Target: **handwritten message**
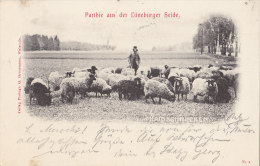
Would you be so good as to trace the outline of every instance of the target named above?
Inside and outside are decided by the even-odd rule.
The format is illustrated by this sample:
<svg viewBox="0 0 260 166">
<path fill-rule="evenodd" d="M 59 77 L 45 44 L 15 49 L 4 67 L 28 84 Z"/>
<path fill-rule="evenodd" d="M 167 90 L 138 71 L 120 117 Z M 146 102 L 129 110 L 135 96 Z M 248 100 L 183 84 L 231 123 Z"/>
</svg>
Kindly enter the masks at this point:
<svg viewBox="0 0 260 166">
<path fill-rule="evenodd" d="M 50 123 L 46 126 L 40 126 L 34 123 L 28 124 L 24 130 L 24 134 L 22 137 L 18 138 L 16 143 L 19 145 L 32 145 L 35 149 L 35 155 L 31 158 L 38 158 L 49 155 L 64 155 L 71 158 L 81 157 L 84 155 L 97 155 L 100 153 L 105 153 L 111 157 L 116 158 L 121 158 L 148 157 L 153 158 L 165 156 L 171 157 L 180 162 L 187 160 L 194 160 L 207 159 L 209 163 L 214 163 L 224 156 L 221 149 L 232 141 L 231 136 L 237 134 L 242 134 L 247 135 L 256 134 L 249 122 L 249 118 L 244 116 L 241 114 L 231 114 L 225 118 L 225 123 L 212 125 L 209 130 L 204 130 L 202 126 L 194 124 L 180 125 L 173 125 L 170 127 L 153 127 L 150 125 L 141 125 L 144 127 L 138 128 L 132 127 L 125 125 L 115 127 L 107 123 L 100 124 L 98 128 L 89 127 L 87 124 L 83 125 L 74 124 L 67 126 Z"/>
</svg>

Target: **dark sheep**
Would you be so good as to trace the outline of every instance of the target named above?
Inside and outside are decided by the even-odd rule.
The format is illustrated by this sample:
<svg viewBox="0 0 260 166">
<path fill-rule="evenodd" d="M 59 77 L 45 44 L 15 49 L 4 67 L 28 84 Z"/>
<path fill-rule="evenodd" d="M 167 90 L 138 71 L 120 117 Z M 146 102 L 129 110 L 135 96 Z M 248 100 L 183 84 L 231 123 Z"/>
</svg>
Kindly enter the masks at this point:
<svg viewBox="0 0 260 166">
<path fill-rule="evenodd" d="M 160 69 L 151 67 L 151 73 L 149 70 L 148 73 L 147 77 L 150 79 L 154 77 L 159 77 L 161 74 L 161 70 Z"/>
<path fill-rule="evenodd" d="M 213 65 L 211 64 L 209 64 L 208 67 L 209 68 L 213 67 Z"/>
<path fill-rule="evenodd" d="M 49 106 L 51 104 L 51 100 L 50 91 L 46 86 L 47 85 L 45 85 L 40 82 L 37 82 L 33 83 L 30 87 L 30 103 L 31 105 L 31 100 L 34 96 L 36 99 L 38 104 L 42 106 L 47 106 L 45 105 Z"/>
<path fill-rule="evenodd" d="M 231 97 L 230 93 L 228 92 L 229 86 L 228 82 L 225 78 L 221 77 L 219 78 L 218 78 L 215 80 L 217 84 L 218 88 L 218 93 L 216 97 L 216 101 L 218 102 L 222 102 L 227 103 L 230 101 Z"/>
<path fill-rule="evenodd" d="M 103 94 L 107 94 L 107 95 L 109 98 L 112 91 L 112 88 L 110 89 L 99 91 L 102 97 Z"/>
<path fill-rule="evenodd" d="M 120 101 L 122 99 L 122 95 L 124 95 L 124 98 L 130 99 L 134 99 L 134 97 L 139 98 L 141 92 L 142 92 L 141 80 L 140 78 L 136 78 L 132 81 L 133 80 L 123 80 L 119 81 L 118 86 L 118 92 Z M 130 97 L 129 95 L 130 93 Z"/>
<path fill-rule="evenodd" d="M 189 70 L 193 70 L 195 73 L 201 70 L 201 67 L 188 67 Z"/>
<path fill-rule="evenodd" d="M 233 65 L 223 65 L 221 66 L 220 66 L 219 70 L 227 70 L 225 71 L 229 70 L 233 70 L 236 65 L 231 66 Z"/>
<path fill-rule="evenodd" d="M 234 89 L 235 97 L 237 97 L 237 92 L 239 84 L 238 85 L 239 80 L 238 82 L 239 78 L 239 74 L 233 74 L 235 75 L 224 76 L 224 77 L 228 82 L 229 86 L 233 88 Z"/>
<path fill-rule="evenodd" d="M 213 101 L 213 103 L 216 103 L 217 102 L 216 97 L 218 93 L 218 87 L 216 81 L 214 79 L 210 79 L 206 81 L 208 84 L 208 95 L 206 99 L 208 100 L 206 101 L 209 101 L 209 97 L 212 97 Z"/>
<path fill-rule="evenodd" d="M 115 73 L 120 74 L 121 74 L 123 68 L 116 68 L 115 71 Z"/>
</svg>

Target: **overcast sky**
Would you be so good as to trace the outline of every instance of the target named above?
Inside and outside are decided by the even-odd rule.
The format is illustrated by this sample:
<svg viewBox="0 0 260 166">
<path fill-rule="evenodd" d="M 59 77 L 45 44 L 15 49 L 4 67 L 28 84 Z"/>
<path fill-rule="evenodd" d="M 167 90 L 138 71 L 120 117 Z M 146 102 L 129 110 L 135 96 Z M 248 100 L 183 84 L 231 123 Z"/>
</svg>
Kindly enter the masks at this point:
<svg viewBox="0 0 260 166">
<path fill-rule="evenodd" d="M 131 49 L 133 45 L 137 45 L 139 49 L 150 50 L 154 46 L 165 46 L 172 45 L 187 41 L 192 43 L 192 38 L 197 30 L 198 24 L 202 22 L 211 14 L 218 14 L 220 13 L 229 16 L 233 14 L 229 9 L 232 7 L 232 11 L 239 11 L 243 5 L 230 6 L 230 2 L 222 1 L 218 4 L 213 1 L 206 2 L 204 1 L 177 1 L 173 2 L 169 1 L 156 2 L 148 1 L 126 1 L 122 0 L 118 1 L 103 1 L 98 1 L 93 2 L 79 1 L 56 1 L 52 2 L 50 1 L 31 3 L 24 7 L 21 14 L 24 16 L 26 26 L 24 29 L 24 33 L 33 34 L 58 35 L 61 41 L 77 41 L 98 44 L 109 44 L 117 47 L 117 50 Z M 131 12 L 161 13 L 161 17 L 153 19 L 151 18 L 131 18 L 130 16 Z M 100 12 L 104 14 L 103 18 L 85 18 L 85 12 Z M 179 14 L 181 18 L 164 18 L 164 12 L 172 13 L 175 12 Z M 128 18 L 119 18 L 118 16 L 120 12 L 128 13 Z M 116 13 L 116 18 L 107 18 L 106 13 Z"/>
</svg>

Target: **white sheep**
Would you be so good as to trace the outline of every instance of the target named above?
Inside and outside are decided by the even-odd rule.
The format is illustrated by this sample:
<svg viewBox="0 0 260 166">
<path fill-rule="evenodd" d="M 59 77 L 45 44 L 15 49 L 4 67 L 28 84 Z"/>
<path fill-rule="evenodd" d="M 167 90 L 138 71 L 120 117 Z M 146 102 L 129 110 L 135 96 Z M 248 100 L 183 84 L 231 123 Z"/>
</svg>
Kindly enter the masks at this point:
<svg viewBox="0 0 260 166">
<path fill-rule="evenodd" d="M 207 79 L 212 77 L 213 76 L 212 72 L 213 71 L 208 68 L 202 68 L 201 70 L 196 73 L 196 78 L 200 78 Z"/>
<path fill-rule="evenodd" d="M 101 78 L 106 81 L 107 84 L 109 80 L 109 78 L 108 78 L 110 74 L 105 72 L 98 72 L 97 75 L 98 78 Z"/>
<path fill-rule="evenodd" d="M 102 69 L 98 72 L 101 73 L 107 73 L 111 74 L 115 72 L 115 68 L 113 67 L 109 67 L 107 68 Z"/>
<path fill-rule="evenodd" d="M 168 78 L 175 77 L 179 77 L 180 75 L 180 69 L 178 68 L 171 68 L 169 72 Z"/>
<path fill-rule="evenodd" d="M 98 91 L 100 94 L 101 92 L 101 97 L 103 93 L 104 94 L 107 94 L 109 97 L 112 90 L 111 86 L 106 83 L 106 81 L 101 78 L 96 78 L 96 80 L 94 80 L 90 87 L 88 91 L 91 92 L 95 92 L 96 94 L 96 98 L 97 96 Z"/>
<path fill-rule="evenodd" d="M 87 77 L 83 78 L 72 77 L 63 79 L 61 83 L 59 92 L 61 93 L 61 97 L 63 102 L 64 102 L 64 99 L 72 103 L 72 101 L 74 97 L 76 94 L 80 94 L 82 99 L 83 98 L 84 98 L 86 94 L 87 91 L 95 79 L 96 79 L 93 74 L 89 74 Z"/>
<path fill-rule="evenodd" d="M 180 70 L 178 71 L 181 77 L 187 77 L 189 80 L 189 82 L 193 82 L 194 78 L 195 80 L 196 75 L 195 71 L 184 68 L 180 68 L 182 69 L 178 69 Z"/>
<path fill-rule="evenodd" d="M 194 98 L 194 102 L 198 101 L 197 100 L 197 96 L 202 96 L 206 97 L 204 98 L 204 102 L 206 98 L 208 101 L 210 96 L 211 97 L 213 98 L 213 103 L 217 102 L 216 101 L 216 97 L 218 93 L 218 87 L 215 81 L 211 79 L 208 79 L 196 78 L 193 83 L 193 87 L 191 91 L 193 94 Z"/>
<path fill-rule="evenodd" d="M 166 84 L 160 82 L 152 79 L 149 80 L 145 82 L 144 90 L 146 102 L 149 97 L 151 97 L 152 100 L 155 104 L 154 97 L 159 97 L 159 103 L 161 103 L 161 98 L 174 101 L 174 93 L 169 90 Z"/>
<path fill-rule="evenodd" d="M 60 75 L 58 71 L 54 71 L 56 72 L 51 72 L 48 78 L 48 80 L 49 86 L 51 91 L 55 91 L 60 89 L 60 85 L 62 81 L 64 78 L 64 76 Z"/>
<path fill-rule="evenodd" d="M 166 84 L 169 89 L 169 90 L 173 92 L 173 86 L 169 80 L 165 78 L 155 77 L 151 79 L 154 80 L 155 80 L 160 82 Z"/>
<path fill-rule="evenodd" d="M 90 73 L 88 72 L 79 71 L 74 73 L 74 77 L 80 78 L 84 78 Z"/>
<path fill-rule="evenodd" d="M 127 76 L 131 75 L 135 75 L 135 73 L 134 69 L 130 68 L 123 68 L 121 72 L 121 74 Z"/>
<path fill-rule="evenodd" d="M 174 92 L 175 96 L 177 93 L 178 97 L 178 101 L 179 99 L 179 95 L 181 94 L 183 100 L 183 95 L 186 95 L 186 101 L 187 99 L 187 95 L 189 94 L 190 90 L 190 83 L 188 78 L 186 77 L 177 77 L 174 83 L 173 90 L 174 88 Z"/>
</svg>

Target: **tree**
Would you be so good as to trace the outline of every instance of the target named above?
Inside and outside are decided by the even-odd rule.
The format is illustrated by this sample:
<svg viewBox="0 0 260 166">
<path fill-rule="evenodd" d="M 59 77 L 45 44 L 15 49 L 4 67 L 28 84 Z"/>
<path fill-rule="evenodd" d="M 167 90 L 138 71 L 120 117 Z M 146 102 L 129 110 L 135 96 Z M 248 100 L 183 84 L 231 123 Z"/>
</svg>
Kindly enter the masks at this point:
<svg viewBox="0 0 260 166">
<path fill-rule="evenodd" d="M 54 43 L 54 50 L 60 50 L 60 42 L 58 37 L 57 34 L 54 38 L 53 45 Z"/>
<path fill-rule="evenodd" d="M 238 41 L 237 37 L 237 33 L 236 30 L 235 25 L 231 19 L 221 16 L 211 16 L 210 18 L 206 20 L 199 26 L 197 34 L 194 36 L 193 41 L 193 48 L 196 49 L 200 47 L 204 47 L 207 46 L 209 54 L 210 53 L 216 53 L 217 50 L 220 46 L 220 50 L 222 55 L 226 55 L 227 51 L 229 54 L 228 53 L 229 57 L 233 51 L 233 44 Z"/>
</svg>

